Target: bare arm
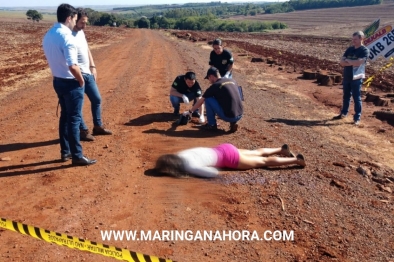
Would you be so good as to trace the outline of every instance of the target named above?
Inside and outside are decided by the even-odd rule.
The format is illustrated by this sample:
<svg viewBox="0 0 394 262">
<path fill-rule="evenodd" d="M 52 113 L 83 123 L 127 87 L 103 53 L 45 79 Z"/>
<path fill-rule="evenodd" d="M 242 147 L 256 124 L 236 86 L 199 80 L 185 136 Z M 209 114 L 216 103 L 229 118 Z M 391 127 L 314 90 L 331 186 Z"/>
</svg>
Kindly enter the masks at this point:
<svg viewBox="0 0 394 262">
<path fill-rule="evenodd" d="M 193 112 L 199 108 L 200 108 L 200 106 L 204 103 L 205 99 L 204 97 L 201 97 L 192 108 L 190 111 Z"/>
<path fill-rule="evenodd" d="M 71 65 L 73 66 L 69 66 L 69 69 L 73 76 L 76 78 L 80 85 L 80 87 L 83 87 L 85 84 L 85 82 L 81 73 L 80 69 L 78 65 Z"/>
<path fill-rule="evenodd" d="M 346 57 L 342 57 L 340 61 L 340 65 L 344 67 L 347 66 L 351 66 L 348 62 L 348 60 L 346 60 Z"/>
<path fill-rule="evenodd" d="M 357 66 L 355 67 L 362 65 L 365 61 L 365 59 L 361 59 L 363 58 L 356 60 L 346 60 L 348 64 L 352 66 Z"/>
<path fill-rule="evenodd" d="M 97 73 L 96 66 L 93 59 L 90 49 L 88 48 L 89 61 L 90 69 L 94 77 L 96 82 L 97 82 Z"/>
<path fill-rule="evenodd" d="M 182 99 L 183 94 L 179 93 L 175 88 L 171 87 L 170 91 L 170 95 L 178 97 L 181 97 Z"/>
</svg>

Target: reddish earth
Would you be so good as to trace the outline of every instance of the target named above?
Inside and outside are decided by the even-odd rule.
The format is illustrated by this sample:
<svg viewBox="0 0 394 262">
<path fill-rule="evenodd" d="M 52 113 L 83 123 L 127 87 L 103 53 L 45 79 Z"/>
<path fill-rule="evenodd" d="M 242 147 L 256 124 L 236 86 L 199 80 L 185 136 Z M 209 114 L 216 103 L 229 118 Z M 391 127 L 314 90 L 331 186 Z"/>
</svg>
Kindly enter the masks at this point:
<svg viewBox="0 0 394 262">
<path fill-rule="evenodd" d="M 238 55 L 248 52 L 234 42 L 228 44 L 236 58 L 234 78 L 245 88 L 245 115 L 236 134 L 227 133 L 227 124 L 220 122 L 222 131 L 217 133 L 203 133 L 192 124 L 174 129 L 168 96 L 169 88 L 175 76 L 189 70 L 195 70 L 203 87 L 209 86 L 202 78 L 208 66 L 209 46 L 204 43 L 179 40 L 165 31 L 89 28 L 86 33 L 92 46 L 99 75 L 98 83 L 103 99 L 103 117 L 105 125 L 114 132 L 113 136 L 97 137 L 95 142 L 83 143 L 84 152 L 87 156 L 98 159 L 98 164 L 88 167 L 75 167 L 59 161 L 56 108 L 57 101 L 48 69 L 37 71 L 46 66 L 44 61 L 34 70 L 33 60 L 22 60 L 26 52 L 43 60 L 40 42 L 48 25 L 39 25 L 32 31 L 12 35 L 13 29 L 23 30 L 28 25 L 16 23 L 5 25 L 5 37 L 19 37 L 33 41 L 29 45 L 17 40 L 7 42 L 14 44 L 1 59 L 2 96 L 0 106 L 0 158 L 9 157 L 11 161 L 0 161 L 1 199 L 1 217 L 102 243 L 99 230 L 256 230 L 261 234 L 266 230 L 294 231 L 294 241 L 168 241 L 104 241 L 108 244 L 179 261 L 394 261 L 393 195 L 394 185 L 393 127 L 370 116 L 377 107 L 365 103 L 361 128 L 353 127 L 350 118 L 337 122 L 329 120 L 337 113 L 341 98 L 339 86 L 321 87 L 309 80 L 299 79 L 299 72 L 289 72 L 260 63 L 250 63 L 250 56 L 263 55 L 250 53 L 248 57 Z M 222 142 L 230 142 L 241 148 L 277 147 L 287 142 L 294 151 L 304 153 L 308 166 L 303 169 L 289 167 L 260 169 L 245 171 L 223 171 L 217 179 L 178 179 L 151 176 L 157 156 L 195 146 L 213 146 Z M 112 261 L 112 259 L 47 243 L 0 228 L 0 261 Z M 13 79 L 10 75 L 19 70 L 20 63 L 27 66 L 22 78 Z M 92 128 L 88 99 L 84 106 L 84 117 Z M 355 170 L 360 166 L 366 171 L 362 176 Z M 15 65 L 12 70 L 9 62 L 12 57 Z"/>
</svg>

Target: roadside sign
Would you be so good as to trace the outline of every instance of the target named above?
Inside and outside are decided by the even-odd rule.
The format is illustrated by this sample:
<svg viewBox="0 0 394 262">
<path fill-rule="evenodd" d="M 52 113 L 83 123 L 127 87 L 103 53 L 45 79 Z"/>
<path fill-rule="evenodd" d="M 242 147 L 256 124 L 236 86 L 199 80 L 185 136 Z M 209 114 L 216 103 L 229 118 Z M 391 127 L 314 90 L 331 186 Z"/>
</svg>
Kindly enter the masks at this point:
<svg viewBox="0 0 394 262">
<path fill-rule="evenodd" d="M 394 30 L 392 25 L 386 25 L 380 28 L 379 27 L 380 23 L 380 19 L 377 19 L 374 21 L 363 30 L 365 37 L 364 44 L 370 51 L 369 60 L 375 61 L 378 57 L 382 56 L 388 60 L 394 53 Z"/>
</svg>

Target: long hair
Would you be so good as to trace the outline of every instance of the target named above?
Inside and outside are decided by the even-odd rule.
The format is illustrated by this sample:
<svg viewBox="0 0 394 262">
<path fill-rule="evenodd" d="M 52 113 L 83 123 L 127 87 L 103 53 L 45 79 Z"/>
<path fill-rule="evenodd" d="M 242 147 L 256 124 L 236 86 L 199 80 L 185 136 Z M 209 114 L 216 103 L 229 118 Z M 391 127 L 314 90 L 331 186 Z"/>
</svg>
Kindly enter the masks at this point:
<svg viewBox="0 0 394 262">
<path fill-rule="evenodd" d="M 156 163 L 155 169 L 160 173 L 178 178 L 181 178 L 188 177 L 188 175 L 185 169 L 183 160 L 177 155 L 173 154 L 167 154 L 159 157 Z"/>
</svg>

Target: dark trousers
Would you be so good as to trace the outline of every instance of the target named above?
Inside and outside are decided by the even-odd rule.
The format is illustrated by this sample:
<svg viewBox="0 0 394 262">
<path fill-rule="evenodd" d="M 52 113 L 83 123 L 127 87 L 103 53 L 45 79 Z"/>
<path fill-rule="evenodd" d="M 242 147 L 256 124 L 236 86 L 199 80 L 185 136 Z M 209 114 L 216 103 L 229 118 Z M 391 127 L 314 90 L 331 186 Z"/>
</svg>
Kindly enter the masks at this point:
<svg viewBox="0 0 394 262">
<path fill-rule="evenodd" d="M 59 136 L 60 140 L 61 154 L 67 154 L 71 153 L 73 159 L 83 158 L 82 147 L 80 143 L 80 133 L 79 128 L 81 121 L 81 113 L 84 95 L 84 87 L 80 87 L 79 82 L 75 80 L 73 80 L 54 78 L 53 83 L 54 89 L 58 96 L 61 112 L 59 122 Z"/>
</svg>

